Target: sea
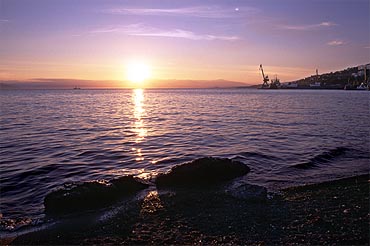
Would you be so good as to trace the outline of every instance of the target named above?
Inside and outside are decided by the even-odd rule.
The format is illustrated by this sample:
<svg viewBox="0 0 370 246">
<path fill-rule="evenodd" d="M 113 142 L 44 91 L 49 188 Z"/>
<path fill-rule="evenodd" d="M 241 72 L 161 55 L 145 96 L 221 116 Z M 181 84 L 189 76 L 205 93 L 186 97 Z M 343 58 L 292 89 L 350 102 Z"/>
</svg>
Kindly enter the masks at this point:
<svg viewBox="0 0 370 246">
<path fill-rule="evenodd" d="M 0 90 L 0 222 L 2 231 L 13 231 L 25 225 L 42 223 L 44 216 L 44 199 L 47 194 L 69 184 L 88 182 L 96 180 L 104 181 L 130 174 L 146 180 L 154 179 L 156 175 L 170 170 L 173 166 L 208 156 L 226 158 L 241 161 L 250 167 L 251 171 L 246 177 L 250 183 L 263 186 L 274 192 L 286 187 L 315 183 L 362 174 L 369 173 L 370 149 L 370 93 L 366 91 L 318 90 L 263 90 L 239 88 L 235 89 L 180 89 L 64 90 Z"/>
</svg>

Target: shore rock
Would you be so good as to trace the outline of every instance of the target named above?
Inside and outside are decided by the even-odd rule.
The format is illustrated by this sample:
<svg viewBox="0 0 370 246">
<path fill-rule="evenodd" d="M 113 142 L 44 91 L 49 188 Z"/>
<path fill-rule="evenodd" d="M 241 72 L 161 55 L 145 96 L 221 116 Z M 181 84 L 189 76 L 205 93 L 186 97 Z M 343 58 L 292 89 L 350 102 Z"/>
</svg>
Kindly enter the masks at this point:
<svg viewBox="0 0 370 246">
<path fill-rule="evenodd" d="M 117 200 L 118 200 L 124 196 L 131 195 L 139 191 L 148 187 L 148 185 L 142 183 L 132 176 L 125 176 L 114 180 L 113 180 L 108 183 L 96 182 L 98 181 L 84 183 L 75 185 L 70 185 L 50 193 L 44 198 L 45 213 L 49 215 L 54 214 L 59 214 L 68 213 L 92 209 L 106 206 Z"/>
<path fill-rule="evenodd" d="M 156 184 L 158 188 L 165 188 L 188 187 L 205 187 L 222 183 L 247 174 L 250 170 L 248 166 L 240 162 L 228 159 L 218 158 L 206 157 L 187 163 L 173 167 L 171 171 L 167 173 L 159 175 L 156 180 Z"/>
<path fill-rule="evenodd" d="M 44 227 L 26 234 L 11 234 L 7 237 L 0 238 L 0 244 L 5 245 L 151 245 L 369 245 L 369 174 L 359 176 L 300 187 L 292 187 L 282 190 L 280 194 L 264 202 L 251 203 L 236 199 L 224 193 L 215 194 L 203 190 L 206 196 L 201 197 L 193 192 L 186 192 L 194 197 L 190 201 L 187 196 L 177 195 L 170 195 L 174 192 L 162 192 L 166 194 L 160 197 L 160 203 L 163 207 L 154 212 L 147 212 L 141 213 L 141 206 L 136 204 L 107 220 L 93 220 L 97 223 L 87 223 L 78 219 L 72 221 L 64 220 L 49 227 Z M 347 208 L 348 214 L 344 212 Z"/>
</svg>

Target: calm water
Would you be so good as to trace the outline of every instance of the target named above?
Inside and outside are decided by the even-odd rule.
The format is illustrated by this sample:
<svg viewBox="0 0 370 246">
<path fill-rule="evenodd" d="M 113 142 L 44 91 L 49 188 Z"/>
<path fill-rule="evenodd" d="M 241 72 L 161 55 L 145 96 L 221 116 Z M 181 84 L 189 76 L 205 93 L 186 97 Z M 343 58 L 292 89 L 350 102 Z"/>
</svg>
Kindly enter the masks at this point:
<svg viewBox="0 0 370 246">
<path fill-rule="evenodd" d="M 245 162 L 252 170 L 248 177 L 250 182 L 274 188 L 315 182 L 369 172 L 369 108 L 370 92 L 362 91 L 286 90 L 210 89 L 206 90 L 58 90 L 0 91 L 1 99 L 0 137 L 1 209 L 3 219 L 28 217 L 35 218 L 42 217 L 44 196 L 50 191 L 66 183 L 105 179 L 130 173 L 134 173 L 144 178 L 168 170 L 171 166 L 205 156 L 215 156 L 232 158 Z"/>
</svg>

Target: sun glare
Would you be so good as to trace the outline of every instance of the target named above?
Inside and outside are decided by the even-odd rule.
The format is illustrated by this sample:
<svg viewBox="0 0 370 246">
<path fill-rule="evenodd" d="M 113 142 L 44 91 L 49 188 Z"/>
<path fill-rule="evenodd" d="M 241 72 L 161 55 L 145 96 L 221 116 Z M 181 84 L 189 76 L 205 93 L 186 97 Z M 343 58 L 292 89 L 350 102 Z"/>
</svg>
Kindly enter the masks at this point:
<svg viewBox="0 0 370 246">
<path fill-rule="evenodd" d="M 140 83 L 144 81 L 149 78 L 151 74 L 151 70 L 149 66 L 147 64 L 140 62 L 132 62 L 126 66 L 126 78 L 131 82 L 136 83 Z"/>
</svg>

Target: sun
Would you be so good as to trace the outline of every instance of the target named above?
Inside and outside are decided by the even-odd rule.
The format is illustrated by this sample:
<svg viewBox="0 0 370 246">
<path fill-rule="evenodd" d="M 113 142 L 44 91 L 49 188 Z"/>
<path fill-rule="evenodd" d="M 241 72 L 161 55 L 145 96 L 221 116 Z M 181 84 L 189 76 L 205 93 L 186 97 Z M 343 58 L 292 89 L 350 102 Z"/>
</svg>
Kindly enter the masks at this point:
<svg viewBox="0 0 370 246">
<path fill-rule="evenodd" d="M 133 83 L 141 83 L 150 77 L 151 73 L 151 69 L 150 66 L 142 62 L 132 62 L 126 65 L 126 79 Z"/>
</svg>

